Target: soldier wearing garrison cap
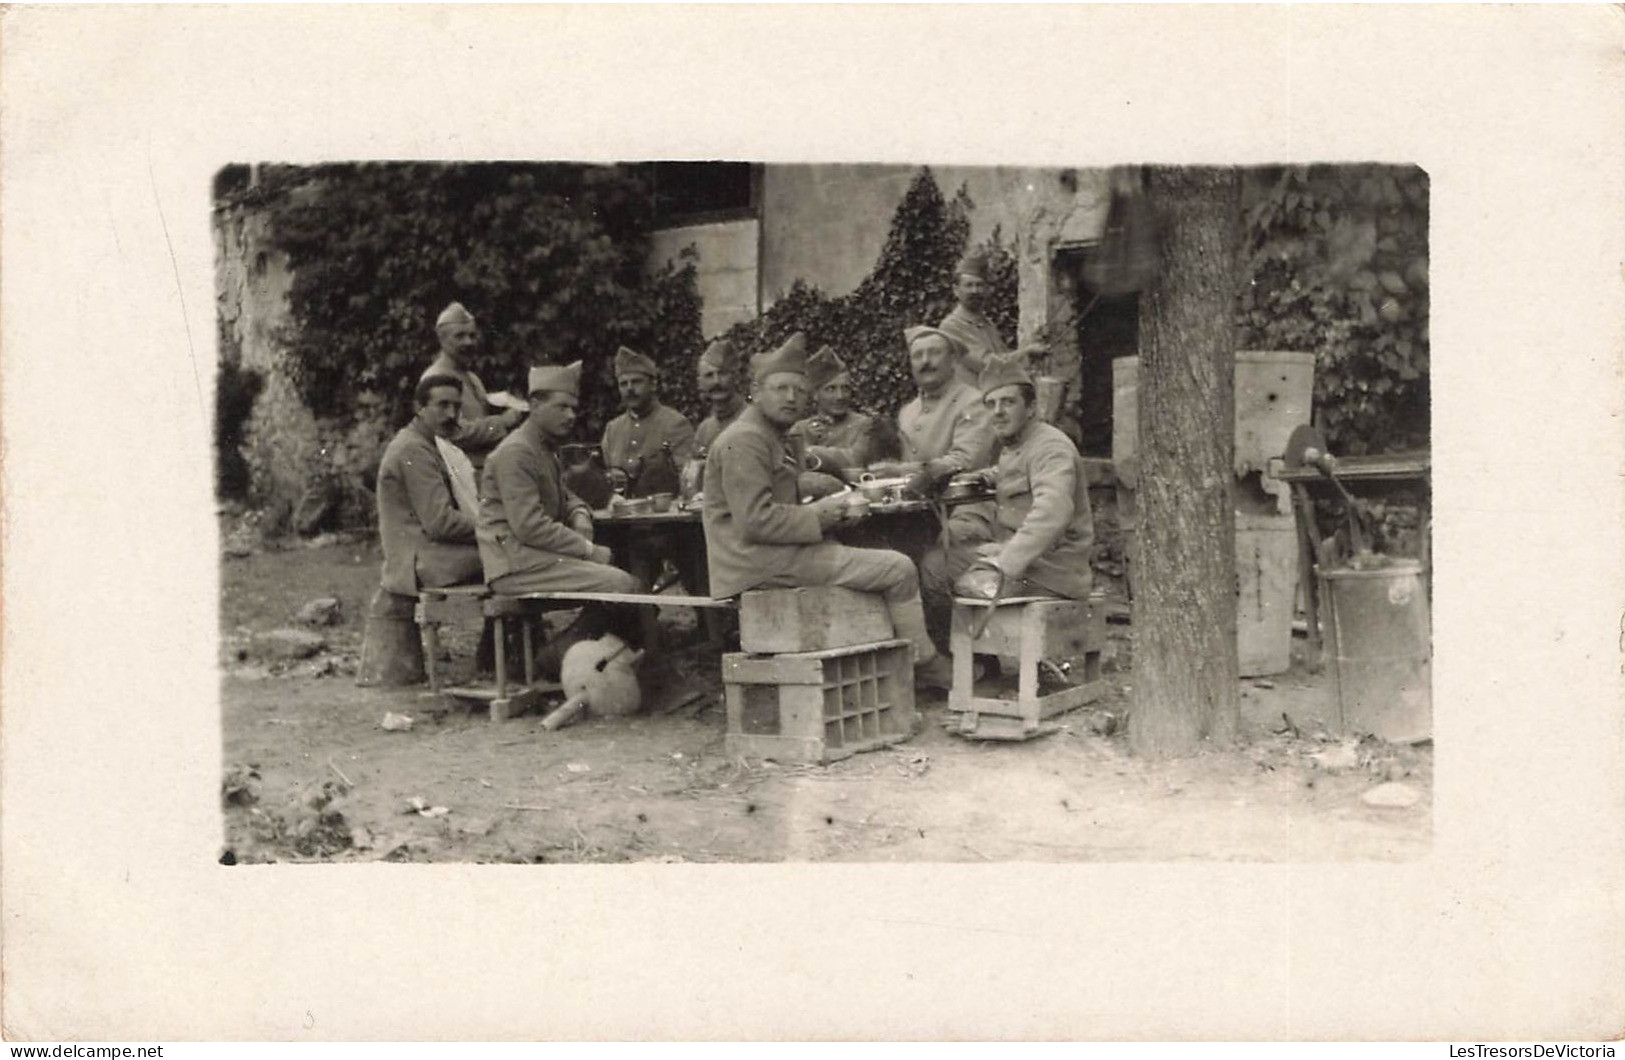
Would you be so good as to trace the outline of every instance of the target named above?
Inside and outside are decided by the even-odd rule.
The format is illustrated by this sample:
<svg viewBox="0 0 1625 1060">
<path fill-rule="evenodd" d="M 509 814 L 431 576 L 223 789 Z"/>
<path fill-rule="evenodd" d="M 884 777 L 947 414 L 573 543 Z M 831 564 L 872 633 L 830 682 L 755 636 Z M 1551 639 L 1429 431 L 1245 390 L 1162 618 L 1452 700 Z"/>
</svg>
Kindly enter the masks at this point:
<svg viewBox="0 0 1625 1060">
<path fill-rule="evenodd" d="M 463 383 L 462 404 L 459 430 L 450 440 L 466 453 L 477 471 L 488 453 L 526 414 L 513 408 L 494 413 L 482 380 L 469 368 L 469 357 L 480 341 L 480 333 L 475 319 L 460 302 L 451 302 L 437 317 L 435 327 L 439 351 L 436 358 L 422 375 L 452 375 Z"/>
<path fill-rule="evenodd" d="M 936 687 L 948 687 L 952 670 L 926 634 L 915 565 L 900 552 L 853 548 L 825 539 L 825 532 L 854 518 L 845 497 L 831 496 L 806 504 L 799 503 L 798 468 L 786 445 L 785 433 L 798 420 L 807 391 L 805 339 L 798 333 L 776 351 L 752 359 L 753 401 L 718 438 L 706 458 L 704 523 L 713 595 L 730 596 L 752 588 L 835 585 L 884 595 L 897 636 L 915 644 L 916 682 Z"/>
<path fill-rule="evenodd" d="M 594 543 L 590 507 L 566 488 L 556 446 L 568 438 L 576 422 L 581 365 L 579 361 L 567 366 L 532 367 L 528 375 L 529 419 L 509 435 L 492 451 L 483 471 L 477 538 L 486 581 L 497 592 L 516 594 L 541 591 L 636 592 L 639 585 L 631 574 L 612 566 L 610 549 Z"/>
<path fill-rule="evenodd" d="M 904 463 L 924 463 L 924 476 L 934 484 L 959 472 L 986 466 L 993 445 L 986 412 L 977 389 L 963 382 L 957 374 L 963 352 L 955 338 L 939 329 L 917 326 L 905 330 L 911 373 L 918 388 L 918 394 L 898 411 Z"/>
<path fill-rule="evenodd" d="M 710 344 L 697 360 L 697 384 L 700 394 L 708 402 L 710 413 L 696 429 L 695 446 L 698 451 L 707 451 L 722 431 L 736 419 L 745 407 L 745 398 L 741 391 L 739 378 L 740 360 L 738 353 L 727 340 L 719 340 Z"/>
<path fill-rule="evenodd" d="M 973 526 L 962 526 L 948 549 L 931 551 L 921 563 L 921 581 L 932 604 L 945 607 L 952 594 L 992 595 L 1002 579 L 1004 596 L 1052 596 L 1083 599 L 1091 587 L 1090 555 L 1094 535 L 1084 462 L 1073 442 L 1058 428 L 1042 421 L 1037 412 L 1034 383 L 1018 356 L 994 356 L 986 364 L 978 380 L 997 442 L 996 510 Z"/>
<path fill-rule="evenodd" d="M 464 451 L 477 472 L 488 454 L 523 418 L 524 412 L 512 409 L 493 414 L 487 399 L 487 392 L 478 376 L 468 367 L 467 358 L 479 341 L 479 332 L 474 318 L 459 302 L 452 302 L 439 314 L 435 326 L 440 351 L 434 362 L 423 372 L 421 379 L 434 375 L 451 376 L 461 383 L 461 413 L 458 428 L 449 440 Z"/>
<path fill-rule="evenodd" d="M 986 358 L 991 354 L 1008 352 L 1008 347 L 1000 333 L 985 314 L 991 292 L 988 257 L 983 250 L 972 250 L 964 256 L 957 266 L 954 290 L 957 305 L 939 324 L 940 330 L 954 338 L 962 350 L 958 370 L 961 380 L 973 387 Z"/>
<path fill-rule="evenodd" d="M 807 445 L 825 447 L 849 451 L 853 458 L 852 467 L 865 466 L 869 459 L 869 436 L 875 419 L 868 413 L 852 410 L 852 380 L 846 365 L 831 347 L 825 345 L 807 361 L 807 381 L 814 407 L 813 414 L 799 421 L 789 432 L 790 437 L 803 439 Z"/>
<path fill-rule="evenodd" d="M 617 385 L 625 411 L 606 425 L 602 438 L 602 451 L 605 464 L 619 484 L 635 483 L 644 466 L 645 460 L 669 444 L 674 463 L 678 468 L 690 458 L 694 447 L 694 428 L 682 414 L 659 401 L 657 394 L 659 371 L 652 359 L 622 346 L 615 355 L 614 369 Z"/>
<path fill-rule="evenodd" d="M 619 348 L 614 360 L 615 377 L 625 411 L 606 426 L 602 439 L 602 455 L 613 482 L 620 487 L 633 486 L 633 493 L 649 491 L 635 489 L 649 458 L 661 453 L 663 446 L 669 445 L 674 466 L 680 469 L 694 454 L 695 429 L 681 413 L 657 400 L 659 369 L 653 360 L 626 347 Z M 671 557 L 684 586 L 695 595 L 707 595 L 708 584 L 702 543 L 691 527 L 650 527 L 628 532 L 626 567 L 640 582 L 654 584 L 663 558 Z M 644 609 L 646 644 L 658 630 L 653 609 Z"/>
</svg>

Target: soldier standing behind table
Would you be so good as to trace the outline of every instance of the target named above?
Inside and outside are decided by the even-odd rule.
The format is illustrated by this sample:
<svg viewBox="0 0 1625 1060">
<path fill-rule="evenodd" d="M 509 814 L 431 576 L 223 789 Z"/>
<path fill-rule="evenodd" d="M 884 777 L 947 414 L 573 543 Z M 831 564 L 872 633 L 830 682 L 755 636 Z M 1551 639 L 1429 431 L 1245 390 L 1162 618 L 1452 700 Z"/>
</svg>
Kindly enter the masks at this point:
<svg viewBox="0 0 1625 1060">
<path fill-rule="evenodd" d="M 480 336 L 475 319 L 460 303 L 453 302 L 444 309 L 436 321 L 436 334 L 440 349 L 437 357 L 422 375 L 449 375 L 457 379 L 462 386 L 460 422 L 457 431 L 448 439 L 467 454 L 477 475 L 487 455 L 524 418 L 524 412 L 512 408 L 496 414 L 490 413 L 487 391 L 478 376 L 466 366 L 466 358 L 479 343 Z"/>
<path fill-rule="evenodd" d="M 996 327 L 985 315 L 991 292 L 988 260 L 984 251 L 974 250 L 965 255 L 957 266 L 954 290 L 956 305 L 940 322 L 939 329 L 957 342 L 963 351 L 956 369 L 960 380 L 971 387 L 976 386 L 978 375 L 990 355 L 1008 352 L 1008 347 Z"/>
</svg>

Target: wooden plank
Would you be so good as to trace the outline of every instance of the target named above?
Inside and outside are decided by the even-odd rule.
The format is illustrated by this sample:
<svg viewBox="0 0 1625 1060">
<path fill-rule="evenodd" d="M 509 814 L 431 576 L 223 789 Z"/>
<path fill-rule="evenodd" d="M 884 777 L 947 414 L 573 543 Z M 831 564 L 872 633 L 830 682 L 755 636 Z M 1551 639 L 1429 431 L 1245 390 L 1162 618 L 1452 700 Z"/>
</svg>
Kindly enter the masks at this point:
<svg viewBox="0 0 1625 1060">
<path fill-rule="evenodd" d="M 540 690 L 532 688 L 513 691 L 511 695 L 505 698 L 495 698 L 490 701 L 489 709 L 490 713 L 489 720 L 493 723 L 500 723 L 527 713 L 538 711 L 542 703 L 542 694 Z"/>
<path fill-rule="evenodd" d="M 725 684 L 804 684 L 821 685 L 826 681 L 823 660 L 811 658 L 804 654 L 789 656 L 755 656 L 744 653 L 726 653 L 723 658 L 723 679 Z"/>
<path fill-rule="evenodd" d="M 458 686 L 441 688 L 436 695 L 479 702 L 487 702 L 500 697 L 497 688 L 493 685 L 480 685 L 476 686 Z M 516 685 L 509 688 L 508 692 L 510 697 L 521 692 L 533 692 L 540 695 L 562 692 L 562 685 L 555 682 L 538 682 L 526 689 Z"/>
<path fill-rule="evenodd" d="M 817 763 L 822 760 L 824 752 L 822 739 L 730 733 L 725 738 L 725 748 L 729 756 L 767 758 L 782 762 L 805 763 Z"/>
<path fill-rule="evenodd" d="M 488 586 L 480 584 L 461 585 L 427 588 L 420 587 L 419 592 L 420 597 L 426 599 L 456 597 L 480 599 L 493 593 Z"/>
<path fill-rule="evenodd" d="M 1350 481 L 1389 479 L 1421 479 L 1431 470 L 1431 452 L 1423 451 L 1410 453 L 1345 456 L 1337 458 L 1336 471 L 1337 478 Z M 1281 481 L 1291 483 L 1324 481 L 1325 477 L 1317 467 L 1286 468 L 1284 463 L 1272 459 L 1268 474 Z"/>
<path fill-rule="evenodd" d="M 792 588 L 746 591 L 740 599 L 740 643 L 744 652 L 766 654 L 799 653 L 870 644 L 893 639 L 894 633 L 884 598 L 877 594 L 863 593 L 835 586 L 809 586 Z"/>
<path fill-rule="evenodd" d="M 1079 685 L 1041 697 L 1039 701 L 1041 718 L 1048 718 L 1071 710 L 1100 698 L 1105 694 L 1106 686 L 1103 681 L 1094 681 L 1086 684 Z"/>
<path fill-rule="evenodd" d="M 545 604 L 554 602 L 574 604 L 588 602 L 618 603 L 636 605 L 731 609 L 737 608 L 737 602 L 730 598 L 715 598 L 673 593 L 667 594 L 591 592 L 565 592 L 561 591 L 520 594 L 509 598 Z"/>
</svg>

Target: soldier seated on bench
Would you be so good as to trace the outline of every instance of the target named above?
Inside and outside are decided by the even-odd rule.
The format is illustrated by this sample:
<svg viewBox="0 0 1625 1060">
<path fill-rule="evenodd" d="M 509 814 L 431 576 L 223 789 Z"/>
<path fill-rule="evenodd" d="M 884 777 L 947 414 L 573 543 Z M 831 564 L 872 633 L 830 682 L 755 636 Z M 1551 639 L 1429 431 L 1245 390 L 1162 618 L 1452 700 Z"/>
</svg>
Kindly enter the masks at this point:
<svg viewBox="0 0 1625 1060">
<path fill-rule="evenodd" d="M 494 449 L 483 468 L 477 538 L 486 582 L 494 592 L 505 595 L 569 591 L 580 592 L 636 593 L 644 589 L 631 574 L 612 565 L 611 549 L 593 542 L 593 524 L 590 507 L 565 487 L 556 446 L 569 436 L 577 419 L 580 361 L 567 366 L 532 367 L 528 379 L 529 417 Z M 627 616 L 617 615 L 613 623 L 616 633 L 639 643 L 635 609 Z M 588 618 L 591 607 L 584 609 L 582 623 L 598 628 L 599 622 Z"/>
<path fill-rule="evenodd" d="M 903 554 L 891 550 L 851 548 L 825 539 L 825 532 L 850 518 L 846 497 L 828 496 L 806 505 L 798 503 L 798 468 L 786 445 L 786 431 L 799 420 L 807 395 L 805 339 L 799 332 L 779 350 L 752 359 L 753 401 L 717 439 L 706 458 L 703 520 L 713 594 L 731 596 L 747 589 L 831 585 L 884 595 L 896 635 L 915 644 L 915 683 L 944 689 L 951 685 L 951 666 L 926 635 L 916 568 Z"/>
<path fill-rule="evenodd" d="M 415 597 L 421 587 L 436 588 L 479 581 L 482 569 L 476 542 L 476 513 L 469 498 L 459 498 L 436 440 L 453 438 L 459 428 L 462 383 L 454 376 L 430 373 L 419 382 L 414 393 L 415 416 L 390 442 L 381 460 L 377 482 L 378 521 L 384 557 L 381 584 L 390 593 Z"/>
<path fill-rule="evenodd" d="M 931 550 L 921 562 L 921 581 L 933 611 L 951 606 L 952 595 L 991 597 L 1002 587 L 1001 597 L 1044 596 L 1085 599 L 1091 587 L 1090 555 L 1094 537 L 1085 468 L 1077 448 L 1063 432 L 1037 416 L 1035 387 L 1019 357 L 990 355 L 978 381 L 996 438 L 996 509 L 973 522 L 957 522 L 951 548 Z"/>
</svg>

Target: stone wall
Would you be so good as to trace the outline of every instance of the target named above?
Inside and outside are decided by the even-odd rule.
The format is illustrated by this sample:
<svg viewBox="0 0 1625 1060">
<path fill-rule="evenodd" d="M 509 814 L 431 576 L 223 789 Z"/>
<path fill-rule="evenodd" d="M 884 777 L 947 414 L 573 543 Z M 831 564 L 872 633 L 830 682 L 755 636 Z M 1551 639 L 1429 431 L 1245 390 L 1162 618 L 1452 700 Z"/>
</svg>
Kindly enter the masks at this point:
<svg viewBox="0 0 1625 1060">
<path fill-rule="evenodd" d="M 970 241 L 980 244 L 998 228 L 1002 242 L 1013 245 L 1018 263 L 1019 343 L 1045 339 L 1054 351 L 1050 371 L 1071 385 L 1069 404 L 1075 407 L 1078 370 L 1073 281 L 1069 270 L 1055 268 L 1057 251 L 1096 243 L 1104 226 L 1109 199 L 1110 171 L 1099 169 L 938 166 L 932 171 L 945 196 L 953 197 L 963 185 L 972 201 Z M 847 294 L 874 268 L 894 214 L 919 166 L 905 165 L 769 165 L 763 175 L 760 279 L 764 308 L 800 278 L 831 296 Z"/>
<path fill-rule="evenodd" d="M 217 207 L 212 217 L 216 250 L 216 293 L 221 360 L 258 373 L 264 382 L 249 420 L 241 450 L 250 472 L 250 504 L 267 512 L 266 526 L 275 529 L 284 526 L 301 498 L 321 472 L 329 468 L 334 445 L 346 432 L 316 419 L 297 392 L 289 372 L 282 334 L 291 324 L 288 296 L 293 277 L 285 257 L 270 244 L 265 213 L 246 202 Z"/>
<path fill-rule="evenodd" d="M 656 231 L 651 236 L 650 264 L 655 270 L 674 260 L 686 248 L 692 246 L 698 255 L 696 266 L 697 285 L 703 303 L 701 325 L 703 335 L 709 338 L 717 336 L 737 323 L 754 319 L 759 313 L 759 236 L 762 225 L 755 219 L 689 225 Z"/>
</svg>

